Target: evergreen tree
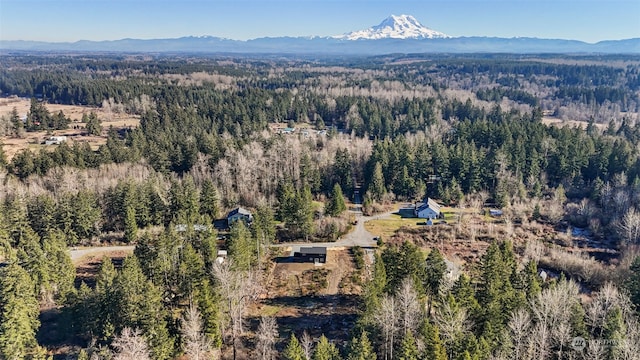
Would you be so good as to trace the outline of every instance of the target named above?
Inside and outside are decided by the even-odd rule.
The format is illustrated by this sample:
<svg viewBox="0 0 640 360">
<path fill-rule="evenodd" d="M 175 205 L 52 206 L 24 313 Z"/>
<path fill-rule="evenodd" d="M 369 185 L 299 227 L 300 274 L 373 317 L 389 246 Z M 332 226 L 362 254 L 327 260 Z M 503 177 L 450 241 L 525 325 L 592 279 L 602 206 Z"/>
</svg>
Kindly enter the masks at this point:
<svg viewBox="0 0 640 360">
<path fill-rule="evenodd" d="M 234 267 L 238 270 L 250 270 L 252 265 L 256 263 L 256 248 L 252 238 L 251 232 L 247 228 L 243 221 L 236 221 L 231 225 L 230 234 L 228 241 L 228 249 L 230 258 L 233 259 Z"/>
<path fill-rule="evenodd" d="M 363 297 L 364 313 L 361 320 L 366 324 L 370 324 L 375 323 L 375 317 L 378 316 L 378 312 L 380 305 L 381 298 L 383 295 L 387 285 L 387 279 L 385 267 L 382 258 L 377 251 L 374 255 L 373 273 L 371 281 L 367 282 L 365 285 L 364 293 Z"/>
<path fill-rule="evenodd" d="M 64 302 L 66 296 L 74 290 L 73 288 L 76 272 L 68 252 L 64 234 L 58 230 L 47 234 L 43 242 L 43 250 L 46 255 L 47 262 L 46 266 L 50 275 L 50 279 L 52 283 L 51 287 L 55 297 L 60 302 Z"/>
<path fill-rule="evenodd" d="M 94 317 L 91 321 L 95 321 L 95 328 L 89 330 L 90 335 L 96 336 L 100 340 L 107 340 L 115 336 L 115 318 L 117 311 L 117 299 L 115 297 L 115 289 L 113 285 L 117 275 L 118 275 L 111 259 L 105 256 L 102 259 L 96 280 L 95 295 L 96 296 Z"/>
<path fill-rule="evenodd" d="M 525 285 L 525 290 L 527 299 L 533 299 L 541 291 L 541 287 L 538 274 L 536 261 L 530 260 L 522 271 L 521 277 L 525 278 L 524 279 Z"/>
<path fill-rule="evenodd" d="M 630 267 L 631 274 L 624 283 L 624 287 L 626 288 L 629 293 L 630 299 L 633 304 L 638 312 L 640 312 L 640 256 L 637 256 L 632 263 Z"/>
<path fill-rule="evenodd" d="M 620 307 L 616 306 L 606 314 L 606 317 L 603 334 L 603 338 L 608 342 L 607 351 L 610 359 L 616 359 L 620 357 L 621 347 L 625 338 L 626 332 L 625 324 Z"/>
<path fill-rule="evenodd" d="M 0 168 L 4 168 L 8 165 L 7 156 L 4 150 L 4 145 L 3 141 L 0 140 Z"/>
<path fill-rule="evenodd" d="M 419 360 L 419 353 L 414 336 L 410 331 L 405 334 L 402 341 L 399 353 L 399 360 Z"/>
<path fill-rule="evenodd" d="M 570 322 L 572 330 L 573 330 L 572 335 L 581 337 L 586 338 L 588 337 L 588 332 L 587 327 L 585 321 L 585 316 L 586 316 L 584 308 L 580 302 L 577 301 L 572 305 L 570 317 Z"/>
<path fill-rule="evenodd" d="M 439 330 L 437 326 L 429 321 L 429 319 L 425 319 L 420 329 L 420 332 L 424 343 L 424 347 L 423 354 L 422 358 L 426 359 L 437 360 L 446 360 L 447 356 L 446 351 L 443 345 L 439 335 Z"/>
<path fill-rule="evenodd" d="M 376 360 L 376 354 L 373 350 L 371 343 L 366 332 L 363 330 L 360 335 L 360 336 L 352 338 L 347 348 L 347 360 Z"/>
<path fill-rule="evenodd" d="M 162 305 L 162 296 L 158 288 L 145 277 L 136 257 L 130 256 L 124 260 L 122 269 L 115 278 L 113 285 L 114 289 L 113 296 L 115 302 L 114 323 L 119 331 L 126 327 L 140 329 L 151 349 L 154 359 L 162 360 L 170 358 L 174 350 L 173 342 L 169 337 L 167 328 L 165 311 Z"/>
<path fill-rule="evenodd" d="M 275 239 L 276 232 L 275 225 L 274 214 L 270 207 L 262 205 L 257 208 L 253 218 L 251 229 L 253 237 L 256 242 L 256 248 L 258 252 L 257 256 L 259 261 L 261 256 L 261 249 L 268 248 Z"/>
<path fill-rule="evenodd" d="M 192 176 L 188 175 L 181 182 L 177 181 L 172 181 L 169 191 L 169 211 L 165 220 L 166 224 L 174 219 L 178 219 L 192 225 L 200 213 L 200 197 L 197 190 Z"/>
<path fill-rule="evenodd" d="M 434 298 L 439 297 L 439 290 L 443 280 L 447 267 L 443 256 L 437 248 L 433 248 L 428 255 L 426 261 L 426 276 L 424 279 L 424 286 L 429 296 L 429 304 L 428 313 L 431 313 L 431 310 Z"/>
<path fill-rule="evenodd" d="M 476 294 L 473 286 L 472 286 L 470 278 L 465 274 L 461 274 L 454 284 L 452 290 L 452 294 L 457 304 L 467 309 L 467 311 L 472 321 L 474 321 L 478 319 L 482 310 L 476 298 Z"/>
<path fill-rule="evenodd" d="M 35 283 L 36 293 L 41 296 L 49 295 L 53 295 L 52 283 L 51 279 L 52 275 L 48 268 L 47 256 L 43 250 L 41 244 L 41 239 L 27 226 L 22 233 L 17 244 L 17 259 L 20 266 L 26 270 Z"/>
<path fill-rule="evenodd" d="M 309 187 L 305 186 L 298 194 L 296 200 L 297 206 L 296 223 L 296 227 L 300 232 L 303 237 L 307 240 L 314 232 L 313 211 L 312 195 Z"/>
<path fill-rule="evenodd" d="M 193 177 L 189 175 L 184 177 L 182 185 L 183 192 L 184 206 L 182 210 L 186 217 L 186 219 L 189 224 L 193 224 L 196 220 L 200 212 L 199 206 L 200 204 L 200 200 L 198 191 L 195 185 Z"/>
<path fill-rule="evenodd" d="M 95 113 L 91 112 L 89 115 L 83 114 L 82 121 L 85 125 L 86 130 L 88 135 L 99 136 L 103 133 L 102 132 L 103 128 L 100 121 Z"/>
<path fill-rule="evenodd" d="M 293 332 L 292 332 L 287 346 L 282 354 L 283 360 L 305 360 L 305 355 L 303 350 L 298 340 Z"/>
<path fill-rule="evenodd" d="M 329 342 L 327 338 L 323 334 L 320 338 L 317 344 L 311 360 L 341 360 L 341 358 L 338 350 L 334 344 Z"/>
<path fill-rule="evenodd" d="M 334 160 L 332 182 L 340 184 L 342 190 L 346 192 L 347 195 L 351 195 L 352 190 L 353 186 L 352 169 L 351 156 L 348 149 L 337 149 Z"/>
<path fill-rule="evenodd" d="M 78 237 L 74 230 L 74 211 L 75 201 L 74 197 L 71 193 L 67 193 L 59 197 L 57 205 L 55 208 L 56 214 L 56 227 L 65 233 L 67 237 L 68 245 L 76 245 L 78 241 Z"/>
<path fill-rule="evenodd" d="M 481 276 L 481 289 L 479 295 L 480 303 L 483 309 L 483 337 L 491 344 L 496 345 L 501 332 L 504 328 L 510 313 L 519 306 L 522 299 L 513 287 L 512 280 L 516 273 L 516 262 L 511 243 L 509 242 L 504 242 L 499 245 L 494 242 L 489 247 L 481 262 L 482 273 Z"/>
<path fill-rule="evenodd" d="M 346 206 L 343 194 L 340 186 L 337 182 L 333 188 L 332 192 L 325 206 L 325 214 L 332 216 L 338 216 L 346 210 Z"/>
<path fill-rule="evenodd" d="M 200 213 L 204 215 L 208 215 L 212 220 L 216 220 L 219 215 L 219 197 L 213 181 L 209 179 L 205 179 L 202 184 L 200 196 Z"/>
<path fill-rule="evenodd" d="M 22 120 L 19 116 L 16 107 L 13 107 L 12 111 L 10 115 L 10 121 L 12 128 L 12 135 L 17 138 L 22 138 L 24 135 L 24 124 Z"/>
<path fill-rule="evenodd" d="M 423 281 L 426 277 L 425 268 L 425 259 L 419 248 L 407 240 L 399 247 L 388 247 L 382 252 L 382 257 L 387 277 L 387 285 L 386 292 L 392 293 L 399 288 L 402 281 L 408 277 L 414 280 L 416 291 L 420 294 L 424 295 Z"/>
<path fill-rule="evenodd" d="M 285 222 L 287 226 L 295 225 L 298 203 L 296 200 L 296 194 L 295 190 L 293 186 L 290 182 L 286 182 L 281 183 L 278 190 L 278 200 L 279 204 L 278 215 L 281 221 Z"/>
<path fill-rule="evenodd" d="M 125 231 L 124 238 L 125 242 L 132 243 L 136 242 L 138 229 L 136 218 L 136 212 L 134 206 L 128 206 L 126 209 L 126 215 L 124 223 L 125 227 Z"/>
<path fill-rule="evenodd" d="M 29 219 L 29 223 L 32 228 L 40 237 L 44 237 L 51 229 L 55 227 L 55 217 L 56 205 L 52 197 L 48 195 L 41 195 L 31 198 L 27 204 L 27 210 Z"/>
<path fill-rule="evenodd" d="M 28 358 L 38 346 L 35 335 L 40 325 L 38 318 L 39 314 L 39 305 L 34 291 L 35 287 L 28 273 L 17 264 L 13 263 L 0 268 L 0 358 L 11 360 L 16 360 Z"/>
<path fill-rule="evenodd" d="M 85 190 L 81 190 L 73 197 L 72 212 L 72 229 L 79 239 L 89 239 L 94 236 L 98 235 L 98 224 L 100 220 L 101 214 L 97 199 L 94 193 L 89 192 Z"/>
<path fill-rule="evenodd" d="M 204 262 L 202 258 L 193 247 L 189 241 L 182 245 L 182 250 L 180 254 L 180 262 L 177 273 L 179 294 L 178 298 L 174 301 L 180 302 L 187 298 L 192 298 L 194 289 L 203 281 L 206 276 Z"/>
<path fill-rule="evenodd" d="M 308 154 L 304 152 L 304 154 L 300 160 L 300 179 L 303 186 L 309 186 L 312 192 L 317 193 L 320 189 L 321 181 L 320 172 L 318 169 L 317 165 L 312 162 Z"/>
<path fill-rule="evenodd" d="M 374 168 L 372 178 L 369 186 L 368 191 L 373 199 L 377 201 L 380 201 L 386 193 L 385 182 L 382 170 L 382 165 L 378 162 L 376 162 Z"/>
<path fill-rule="evenodd" d="M 203 324 L 203 331 L 212 342 L 214 347 L 219 348 L 222 343 L 222 336 L 219 321 L 220 312 L 219 309 L 219 298 L 208 279 L 204 279 L 196 288 L 194 292 L 194 298 L 197 303 L 201 313 Z"/>
</svg>

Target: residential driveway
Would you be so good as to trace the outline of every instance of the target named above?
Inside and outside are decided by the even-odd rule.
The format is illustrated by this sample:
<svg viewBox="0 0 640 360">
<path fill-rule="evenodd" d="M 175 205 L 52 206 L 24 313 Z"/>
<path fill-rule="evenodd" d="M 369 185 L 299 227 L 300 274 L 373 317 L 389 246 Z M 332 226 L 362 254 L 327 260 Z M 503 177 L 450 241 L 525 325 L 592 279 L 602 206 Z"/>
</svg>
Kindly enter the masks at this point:
<svg viewBox="0 0 640 360">
<path fill-rule="evenodd" d="M 365 248 L 376 247 L 378 243 L 373 238 L 379 235 L 367 232 L 364 225 L 366 221 L 377 219 L 383 219 L 389 217 L 394 211 L 390 211 L 385 213 L 372 216 L 363 216 L 360 212 L 350 211 L 356 215 L 357 223 L 351 232 L 343 236 L 334 242 L 321 242 L 323 243 L 309 242 L 283 243 L 271 245 L 275 247 L 292 247 L 292 251 L 298 250 L 300 246 L 312 246 L 332 248 L 338 248 L 345 247 L 349 248 L 357 246 Z"/>
</svg>

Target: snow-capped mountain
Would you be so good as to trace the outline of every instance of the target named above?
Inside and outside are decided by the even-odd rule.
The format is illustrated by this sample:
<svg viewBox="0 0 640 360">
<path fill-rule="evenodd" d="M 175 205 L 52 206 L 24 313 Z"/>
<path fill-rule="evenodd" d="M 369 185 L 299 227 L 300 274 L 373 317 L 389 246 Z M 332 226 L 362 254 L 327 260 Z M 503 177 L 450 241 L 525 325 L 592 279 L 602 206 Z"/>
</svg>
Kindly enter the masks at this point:
<svg viewBox="0 0 640 360">
<path fill-rule="evenodd" d="M 398 39 L 423 39 L 446 38 L 451 38 L 448 35 L 428 28 L 423 25 L 411 15 L 392 15 L 382 21 L 379 25 L 363 30 L 351 32 L 343 35 L 334 36 L 334 38 L 341 39 L 352 40 L 367 39 L 371 40 L 376 39 L 385 39 L 389 38 Z"/>
</svg>

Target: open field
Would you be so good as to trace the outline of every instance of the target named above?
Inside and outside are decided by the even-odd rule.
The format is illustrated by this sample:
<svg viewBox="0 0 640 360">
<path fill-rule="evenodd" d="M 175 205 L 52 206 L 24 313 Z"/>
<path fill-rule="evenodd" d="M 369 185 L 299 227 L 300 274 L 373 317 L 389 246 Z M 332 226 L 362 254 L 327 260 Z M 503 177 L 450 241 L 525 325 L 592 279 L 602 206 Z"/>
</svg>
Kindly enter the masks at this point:
<svg viewBox="0 0 640 360">
<path fill-rule="evenodd" d="M 50 132 L 45 131 L 31 132 L 26 132 L 23 138 L 14 138 L 6 136 L 2 137 L 3 148 L 8 160 L 12 159 L 15 154 L 25 149 L 29 149 L 32 151 L 38 151 L 42 148 L 47 148 L 53 150 L 56 146 L 48 146 L 40 144 L 49 136 L 68 136 L 71 145 L 75 142 L 88 142 L 92 149 L 96 150 L 101 145 L 105 144 L 107 132 L 111 126 L 116 129 L 132 127 L 137 127 L 139 124 L 139 116 L 128 114 L 119 114 L 107 112 L 100 108 L 84 106 L 52 104 L 46 104 L 46 107 L 51 114 L 62 112 L 73 121 L 66 130 L 58 130 Z M 30 108 L 30 99 L 12 97 L 10 98 L 0 98 L 0 117 L 4 117 L 9 116 L 13 109 L 16 109 L 20 117 L 26 116 Z M 84 114 L 88 114 L 92 112 L 96 113 L 102 122 L 103 131 L 101 136 L 89 136 L 84 132 L 85 124 L 80 122 Z"/>
<path fill-rule="evenodd" d="M 588 122 L 584 121 L 574 120 L 564 120 L 556 117 L 544 116 L 541 121 L 546 125 L 551 125 L 561 127 L 565 126 L 576 127 L 580 127 L 584 129 L 588 126 Z M 602 130 L 607 128 L 608 124 L 594 123 L 596 127 Z"/>
</svg>

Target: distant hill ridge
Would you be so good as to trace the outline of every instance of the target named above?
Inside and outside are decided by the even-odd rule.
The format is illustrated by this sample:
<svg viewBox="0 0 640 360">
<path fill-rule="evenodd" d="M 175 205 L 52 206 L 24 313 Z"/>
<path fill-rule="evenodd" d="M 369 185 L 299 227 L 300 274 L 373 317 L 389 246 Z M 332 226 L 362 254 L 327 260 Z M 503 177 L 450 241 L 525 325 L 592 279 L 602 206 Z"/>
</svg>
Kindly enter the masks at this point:
<svg viewBox="0 0 640 360">
<path fill-rule="evenodd" d="M 12 41 L 0 40 L 0 51 L 50 51 L 73 52 L 177 52 L 200 53 L 261 53 L 373 55 L 396 53 L 569 53 L 640 54 L 640 38 L 603 41 L 593 44 L 575 40 L 529 38 L 525 37 L 508 38 L 486 37 L 452 37 L 424 26 L 411 15 L 391 15 L 379 24 L 370 28 L 331 37 L 266 37 L 242 41 L 210 36 L 193 36 L 177 38 L 155 39 L 126 39 L 106 41 L 49 42 L 29 41 Z"/>
</svg>

